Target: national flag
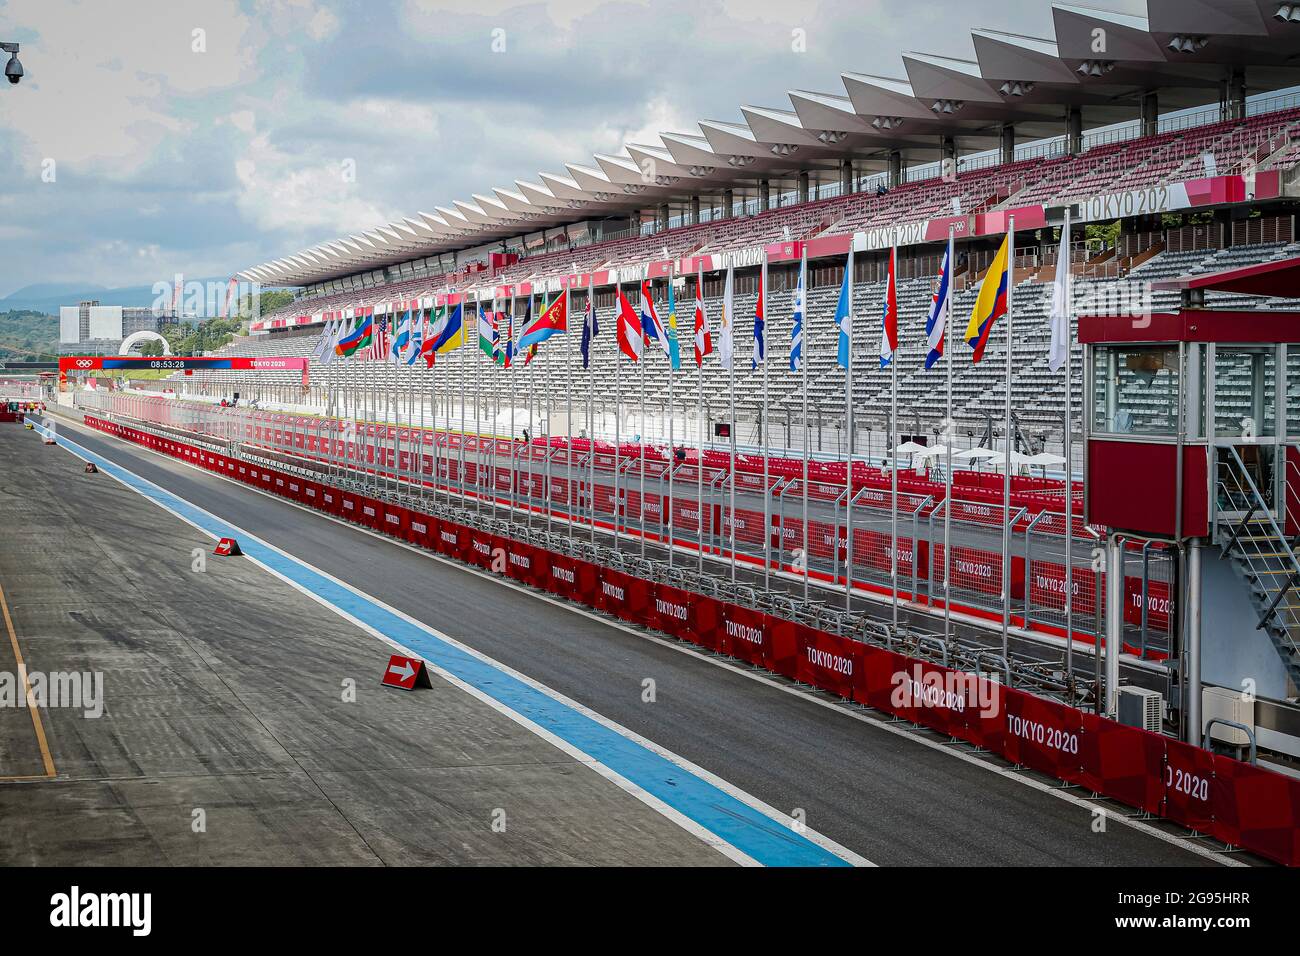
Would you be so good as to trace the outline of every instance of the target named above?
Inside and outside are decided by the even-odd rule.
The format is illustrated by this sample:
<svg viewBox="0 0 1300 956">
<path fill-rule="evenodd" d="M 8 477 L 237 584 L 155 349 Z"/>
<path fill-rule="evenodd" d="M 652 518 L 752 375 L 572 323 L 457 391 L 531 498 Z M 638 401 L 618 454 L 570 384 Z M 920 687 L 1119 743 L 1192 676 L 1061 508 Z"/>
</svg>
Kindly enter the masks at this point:
<svg viewBox="0 0 1300 956">
<path fill-rule="evenodd" d="M 311 354 L 312 360 L 318 362 L 324 362 L 326 353 L 333 344 L 334 328 L 334 323 L 326 320 L 316 345 Z"/>
<path fill-rule="evenodd" d="M 898 346 L 898 318 L 896 272 L 897 248 L 891 248 L 888 258 L 887 280 L 881 316 L 880 369 L 888 368 L 892 362 Z"/>
<path fill-rule="evenodd" d="M 411 338 L 411 310 L 408 308 L 397 328 L 396 333 L 393 337 L 389 357 L 394 364 L 403 361 L 405 353 L 410 344 Z"/>
<path fill-rule="evenodd" d="M 680 353 L 677 332 L 674 283 L 671 278 L 668 285 L 668 333 L 670 366 L 674 370 L 680 370 Z"/>
<path fill-rule="evenodd" d="M 712 353 L 713 349 L 711 331 L 704 305 L 702 292 L 703 286 L 702 267 L 697 266 L 697 280 L 695 300 L 695 361 L 698 367 L 702 367 L 704 357 Z"/>
<path fill-rule="evenodd" d="M 672 355 L 671 346 L 664 326 L 656 312 L 651 294 L 649 280 L 643 280 L 641 288 L 641 324 L 646 344 L 653 339 L 658 342 L 666 355 L 671 359 Z"/>
<path fill-rule="evenodd" d="M 423 343 L 425 336 L 425 330 L 426 318 L 423 310 L 416 310 L 413 316 L 410 345 L 403 360 L 408 367 L 415 366 L 421 356 Z"/>
<path fill-rule="evenodd" d="M 336 354 L 346 358 L 354 358 L 357 352 L 369 348 L 372 340 L 373 325 L 371 315 L 362 315 L 353 317 L 351 329 L 341 338 L 336 346 Z"/>
<path fill-rule="evenodd" d="M 1053 284 L 1049 323 L 1051 334 L 1048 363 L 1052 372 L 1059 371 L 1065 364 L 1071 342 L 1071 328 L 1069 294 L 1070 248 L 1070 225 L 1068 218 L 1062 227 L 1056 272 Z"/>
<path fill-rule="evenodd" d="M 374 332 L 371 347 L 367 358 L 373 360 L 386 359 L 388 354 L 388 347 L 390 339 L 390 317 L 385 314 L 374 319 Z"/>
<path fill-rule="evenodd" d="M 751 361 L 751 371 L 756 369 L 758 365 L 764 363 L 766 355 L 765 334 L 765 299 L 766 269 L 762 268 L 760 272 L 753 333 L 753 345 Z"/>
<path fill-rule="evenodd" d="M 500 350 L 498 357 L 499 363 L 505 368 L 511 368 L 516 351 L 513 330 L 514 323 L 513 302 L 511 309 L 505 314 L 506 324 L 506 336 L 504 345 Z"/>
<path fill-rule="evenodd" d="M 1008 249 L 1010 238 L 1008 233 L 985 275 L 970 316 L 964 338 L 973 351 L 972 361 L 978 363 L 982 359 L 993 326 L 998 318 L 1006 313 L 1008 284 Z"/>
<path fill-rule="evenodd" d="M 523 354 L 525 366 L 529 366 L 538 353 L 538 344 L 534 343 L 527 345 L 520 344 L 516 346 L 517 353 Z M 528 314 L 529 320 L 521 326 L 521 337 L 525 329 L 537 323 L 532 318 L 532 300 L 530 296 Z M 546 294 L 544 290 L 541 297 L 541 313 L 545 312 L 549 305 Z"/>
<path fill-rule="evenodd" d="M 426 339 L 422 345 L 422 352 L 428 367 L 433 366 L 435 354 L 449 352 L 464 345 L 463 303 L 457 303 L 452 306 L 440 306 L 436 308 Z"/>
<path fill-rule="evenodd" d="M 849 369 L 851 359 L 852 323 L 852 301 L 853 252 L 850 248 L 834 317 L 839 330 L 837 360 L 841 368 Z"/>
<path fill-rule="evenodd" d="M 446 353 L 462 347 L 465 343 L 464 312 L 464 302 L 458 302 L 449 309 L 446 327 L 438 338 L 434 348 L 437 353 Z"/>
<path fill-rule="evenodd" d="M 643 353 L 644 345 L 648 340 L 645 335 L 644 328 L 620 287 L 617 293 L 618 314 L 616 328 L 618 345 L 621 351 L 633 361 L 639 361 Z"/>
<path fill-rule="evenodd" d="M 335 322 L 335 330 L 333 336 L 333 343 L 327 351 L 327 364 L 331 363 L 340 357 L 337 347 L 342 338 L 348 333 L 350 323 L 343 317 L 342 313 L 338 313 Z"/>
<path fill-rule="evenodd" d="M 526 367 L 530 362 L 536 349 L 523 346 L 521 342 L 515 342 L 512 332 L 511 341 L 514 356 L 522 355 Z M 533 323 L 533 299 L 530 294 L 526 301 L 525 313 L 520 324 L 521 331 L 530 327 Z"/>
<path fill-rule="evenodd" d="M 321 364 L 328 365 L 334 356 L 334 349 L 338 340 L 338 327 L 340 323 L 326 317 L 325 325 L 316 349 L 313 354 L 312 358 Z"/>
<path fill-rule="evenodd" d="M 490 318 L 480 302 L 477 320 L 479 347 L 482 352 L 490 358 L 495 360 L 496 354 L 496 335 L 495 310 Z"/>
<path fill-rule="evenodd" d="M 569 298 L 567 288 L 544 310 L 538 319 L 523 328 L 519 344 L 519 348 L 533 350 L 552 336 L 567 332 L 567 326 Z"/>
<path fill-rule="evenodd" d="M 589 289 L 580 345 L 583 368 L 587 369 L 590 364 L 590 352 L 592 343 L 599 332 L 598 318 L 594 303 L 594 287 Z"/>
<path fill-rule="evenodd" d="M 942 261 L 938 278 L 938 285 L 934 293 L 926 323 L 926 331 L 929 350 L 925 362 L 925 369 L 931 369 L 942 357 L 945 344 L 947 311 L 951 292 L 951 260 L 952 248 L 950 243 Z"/>
<path fill-rule="evenodd" d="M 789 366 L 792 373 L 800 370 L 803 355 L 806 276 L 806 257 L 801 262 L 794 298 L 794 322 L 791 333 L 791 348 Z"/>
<path fill-rule="evenodd" d="M 421 346 L 421 357 L 426 363 L 426 368 L 431 368 L 435 364 L 436 352 L 435 344 L 440 332 L 446 328 L 447 316 L 447 306 L 435 306 L 430 313 L 428 329 Z"/>
<path fill-rule="evenodd" d="M 734 272 L 730 265 L 727 270 L 724 286 L 719 347 L 720 364 L 723 369 L 731 369 L 733 364 L 734 338 Z"/>
</svg>

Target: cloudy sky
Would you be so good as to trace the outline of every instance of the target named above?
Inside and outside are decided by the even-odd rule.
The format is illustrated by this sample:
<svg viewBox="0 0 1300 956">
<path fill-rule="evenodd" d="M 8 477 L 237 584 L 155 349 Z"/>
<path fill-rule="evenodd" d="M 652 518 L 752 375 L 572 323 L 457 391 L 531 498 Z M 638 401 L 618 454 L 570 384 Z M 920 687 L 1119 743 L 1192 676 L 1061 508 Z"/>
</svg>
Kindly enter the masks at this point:
<svg viewBox="0 0 1300 956">
<path fill-rule="evenodd" d="M 549 171 L 666 130 L 693 132 L 699 118 L 740 121 L 740 103 L 787 107 L 786 89 L 803 88 L 842 93 L 840 70 L 903 76 L 898 54 L 905 49 L 972 57 L 967 30 L 979 26 L 1051 37 L 1050 0 L 558 0 L 547 3 L 474 0 L 0 0 L 0 39 L 19 42 L 27 77 L 18 87 L 0 84 L 0 296 L 34 282 L 92 282 L 113 286 L 169 281 L 176 271 L 195 277 L 218 276 L 330 239 Z M 493 30 L 505 29 L 505 52 L 492 52 Z M 791 49 L 794 29 L 805 30 L 806 52 Z M 1142 9 L 1142 2 L 1113 0 L 1112 9 Z M 355 180 L 341 175 L 346 160 L 355 161 Z"/>
</svg>

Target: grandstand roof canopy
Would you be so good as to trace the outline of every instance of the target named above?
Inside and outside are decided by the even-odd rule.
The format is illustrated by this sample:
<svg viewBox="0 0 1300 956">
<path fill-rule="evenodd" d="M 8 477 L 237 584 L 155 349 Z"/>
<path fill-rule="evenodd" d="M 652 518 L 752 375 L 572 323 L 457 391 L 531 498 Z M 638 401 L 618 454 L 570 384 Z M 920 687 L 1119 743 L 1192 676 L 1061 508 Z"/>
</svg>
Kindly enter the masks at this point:
<svg viewBox="0 0 1300 956">
<path fill-rule="evenodd" d="M 886 77 L 852 71 L 841 74 L 843 92 L 788 91 L 791 108 L 740 105 L 741 122 L 701 119 L 697 131 L 660 133 L 661 143 L 626 144 L 623 155 L 598 155 L 505 187 L 491 187 L 466 199 L 244 270 L 236 277 L 269 285 L 304 285 L 596 218 L 682 203 L 731 188 L 737 196 L 754 195 L 764 180 L 774 189 L 790 189 L 803 172 L 814 182 L 838 179 L 841 162 L 849 160 L 858 172 L 886 170 L 894 154 L 904 165 L 937 160 L 947 139 L 959 153 L 993 149 L 1009 124 L 1021 142 L 1062 135 L 1067 113 L 1077 108 L 1086 129 L 1139 118 L 1146 94 L 1155 94 L 1163 112 L 1294 85 L 1300 78 L 1300 21 L 1281 15 L 1279 0 L 1148 0 L 1145 17 L 1062 3 L 1053 4 L 1054 39 L 1036 38 L 983 29 L 972 32 L 973 60 L 913 52 L 902 53 L 900 76 Z"/>
<path fill-rule="evenodd" d="M 1300 282 L 1300 257 L 1291 257 L 1218 272 L 1189 275 L 1154 281 L 1151 288 L 1160 291 L 1218 291 L 1250 295 L 1288 297 L 1292 296 Z"/>
</svg>

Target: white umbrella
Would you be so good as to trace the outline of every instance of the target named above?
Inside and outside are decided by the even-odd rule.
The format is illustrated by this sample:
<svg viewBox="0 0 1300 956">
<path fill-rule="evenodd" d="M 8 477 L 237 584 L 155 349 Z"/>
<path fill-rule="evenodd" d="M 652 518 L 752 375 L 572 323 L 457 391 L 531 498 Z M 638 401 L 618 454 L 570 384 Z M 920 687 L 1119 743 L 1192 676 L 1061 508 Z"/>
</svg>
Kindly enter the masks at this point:
<svg viewBox="0 0 1300 956">
<path fill-rule="evenodd" d="M 948 450 L 946 446 L 940 445 L 936 446 L 926 446 L 923 451 L 915 453 L 916 458 L 922 460 L 944 456 Z"/>
<path fill-rule="evenodd" d="M 1014 469 L 1033 464 L 1032 458 L 1021 453 L 1013 451 L 1011 454 L 1010 466 Z M 1005 451 L 995 453 L 994 457 L 988 459 L 990 465 L 999 470 L 1007 465 Z"/>
<path fill-rule="evenodd" d="M 899 445 L 894 449 L 895 453 L 900 455 L 921 453 L 927 451 L 928 447 L 912 441 L 908 441 Z"/>
<path fill-rule="evenodd" d="M 954 453 L 953 458 L 963 460 L 983 460 L 1001 457 L 1003 453 L 994 450 L 980 447 L 982 448 L 974 448 Z"/>
<path fill-rule="evenodd" d="M 1042 452 L 1029 457 L 1026 461 L 1026 464 L 1046 467 L 1060 465 L 1065 463 L 1065 457 L 1051 453 Z"/>
</svg>

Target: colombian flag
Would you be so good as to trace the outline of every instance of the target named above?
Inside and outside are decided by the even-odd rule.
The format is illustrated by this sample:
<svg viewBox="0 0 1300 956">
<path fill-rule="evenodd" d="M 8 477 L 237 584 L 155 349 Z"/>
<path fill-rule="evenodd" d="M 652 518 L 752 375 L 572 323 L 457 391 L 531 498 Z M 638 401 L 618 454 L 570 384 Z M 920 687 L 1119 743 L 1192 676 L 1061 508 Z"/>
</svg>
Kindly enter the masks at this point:
<svg viewBox="0 0 1300 956">
<path fill-rule="evenodd" d="M 965 340 L 973 350 L 972 360 L 977 363 L 981 360 L 995 321 L 1006 313 L 1009 278 L 1008 249 L 1010 238 L 1008 234 L 984 277 L 965 332 Z"/>
</svg>

